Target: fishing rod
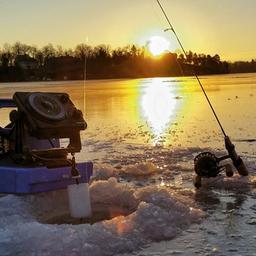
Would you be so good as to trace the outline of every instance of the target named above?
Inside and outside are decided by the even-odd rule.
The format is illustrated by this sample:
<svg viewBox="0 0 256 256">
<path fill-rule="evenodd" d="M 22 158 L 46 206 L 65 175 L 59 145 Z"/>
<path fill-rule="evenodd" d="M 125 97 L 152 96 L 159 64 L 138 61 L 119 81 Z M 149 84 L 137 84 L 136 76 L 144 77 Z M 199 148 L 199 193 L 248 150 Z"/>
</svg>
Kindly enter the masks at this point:
<svg viewBox="0 0 256 256">
<path fill-rule="evenodd" d="M 201 187 L 201 178 L 204 177 L 208 178 L 211 177 L 216 177 L 220 172 L 225 170 L 227 176 L 233 176 L 233 171 L 231 166 L 226 164 L 221 166 L 220 162 L 229 158 L 232 160 L 233 164 L 237 170 L 240 175 L 244 176 L 248 175 L 248 171 L 242 160 L 240 156 L 238 156 L 235 150 L 235 146 L 232 143 L 230 139 L 227 135 L 209 98 L 200 79 L 199 78 L 193 67 L 193 75 L 196 79 L 201 89 L 212 112 L 224 136 L 225 146 L 226 150 L 227 150 L 229 154 L 221 157 L 217 157 L 210 152 L 205 152 L 201 153 L 194 158 L 194 167 L 196 174 L 196 176 L 194 180 L 194 184 L 196 188 Z M 160 1 L 161 0 L 156 0 L 156 1 L 162 12 L 169 26 L 165 31 L 172 31 L 186 59 L 188 60 L 187 52 L 186 52 L 184 47 L 171 22 Z"/>
</svg>

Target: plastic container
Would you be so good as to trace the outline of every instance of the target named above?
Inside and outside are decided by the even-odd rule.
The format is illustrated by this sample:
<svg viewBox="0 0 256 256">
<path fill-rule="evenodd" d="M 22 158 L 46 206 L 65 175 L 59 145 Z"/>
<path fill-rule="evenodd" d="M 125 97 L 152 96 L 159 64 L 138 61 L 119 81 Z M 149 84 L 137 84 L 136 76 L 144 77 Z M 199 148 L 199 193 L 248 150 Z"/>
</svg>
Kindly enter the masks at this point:
<svg viewBox="0 0 256 256">
<path fill-rule="evenodd" d="M 74 218 L 83 218 L 90 217 L 91 215 L 91 205 L 89 191 L 89 187 L 88 183 L 81 183 L 77 184 L 73 184 L 68 186 L 68 193 L 69 203 L 70 215 Z"/>
</svg>

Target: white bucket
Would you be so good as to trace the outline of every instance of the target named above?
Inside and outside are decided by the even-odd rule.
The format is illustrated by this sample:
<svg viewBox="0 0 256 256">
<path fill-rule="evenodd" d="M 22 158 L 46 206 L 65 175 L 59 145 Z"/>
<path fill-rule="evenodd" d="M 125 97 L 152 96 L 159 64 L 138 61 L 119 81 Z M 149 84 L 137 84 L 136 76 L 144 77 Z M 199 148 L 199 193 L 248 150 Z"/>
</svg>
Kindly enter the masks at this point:
<svg viewBox="0 0 256 256">
<path fill-rule="evenodd" d="M 68 187 L 69 207 L 71 216 L 75 218 L 81 218 L 90 217 L 91 215 L 91 205 L 89 193 L 89 187 L 88 183 L 82 183 L 78 184 L 73 184 L 68 186 Z"/>
</svg>

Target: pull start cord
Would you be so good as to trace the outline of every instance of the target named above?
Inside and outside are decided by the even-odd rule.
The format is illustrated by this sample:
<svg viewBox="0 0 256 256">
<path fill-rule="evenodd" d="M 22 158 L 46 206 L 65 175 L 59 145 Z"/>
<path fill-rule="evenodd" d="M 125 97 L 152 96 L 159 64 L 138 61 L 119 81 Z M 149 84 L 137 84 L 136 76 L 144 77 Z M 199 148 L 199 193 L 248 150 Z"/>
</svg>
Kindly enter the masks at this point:
<svg viewBox="0 0 256 256">
<path fill-rule="evenodd" d="M 228 137 L 227 136 L 221 123 L 214 109 L 206 92 L 198 76 L 193 67 L 193 74 L 195 77 L 206 99 L 209 105 L 216 120 L 224 136 L 224 137 Z M 156 0 L 165 18 L 169 25 L 169 28 L 166 30 L 171 30 L 174 34 L 181 48 L 183 53 L 184 53 L 186 59 L 188 59 L 187 54 L 178 36 L 165 11 L 159 0 Z"/>
</svg>

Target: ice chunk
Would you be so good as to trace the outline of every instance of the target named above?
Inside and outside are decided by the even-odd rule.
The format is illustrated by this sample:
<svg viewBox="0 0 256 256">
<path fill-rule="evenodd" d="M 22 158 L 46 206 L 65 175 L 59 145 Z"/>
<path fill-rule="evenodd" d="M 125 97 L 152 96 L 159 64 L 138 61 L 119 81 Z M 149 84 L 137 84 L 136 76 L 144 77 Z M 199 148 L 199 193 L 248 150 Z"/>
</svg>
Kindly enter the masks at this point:
<svg viewBox="0 0 256 256">
<path fill-rule="evenodd" d="M 106 164 L 102 165 L 99 165 L 95 164 L 93 170 L 93 175 L 91 179 L 94 180 L 106 180 L 111 177 L 117 177 L 118 171 L 110 165 Z"/>
<path fill-rule="evenodd" d="M 133 208 L 134 212 L 126 216 L 119 216 L 109 220 L 102 221 L 92 225 L 87 224 L 75 225 L 61 224 L 63 225 L 52 225 L 39 223 L 45 216 L 68 211 L 68 205 L 66 191 L 62 190 L 53 192 L 27 196 L 12 196 L 10 195 L 0 198 L 0 251 L 2 255 L 86 255 L 96 256 L 101 255 L 115 255 L 119 253 L 131 252 L 152 241 L 156 241 L 173 238 L 182 230 L 192 223 L 198 221 L 203 215 L 202 211 L 193 207 L 193 193 L 184 195 L 166 188 L 159 188 L 156 186 L 151 186 L 139 189 L 135 189 L 125 184 L 119 183 L 115 177 L 107 180 L 94 181 L 90 186 L 90 190 L 92 201 L 92 205 L 112 209 L 119 207 L 124 209 Z"/>
<path fill-rule="evenodd" d="M 134 189 L 133 189 L 127 185 L 120 183 L 118 183 L 116 178 L 112 177 L 106 181 L 101 181 L 93 182 L 90 187 L 91 201 L 93 205 L 105 205 L 105 207 L 110 207 L 119 206 L 125 208 L 131 209 L 135 209 L 136 208 L 138 203 L 133 194 L 134 193 Z"/>
<path fill-rule="evenodd" d="M 153 174 L 159 171 L 161 171 L 153 163 L 149 162 L 143 162 L 145 163 L 140 163 L 133 165 L 128 166 L 124 171 L 124 173 L 133 176 L 144 176 Z"/>
</svg>

